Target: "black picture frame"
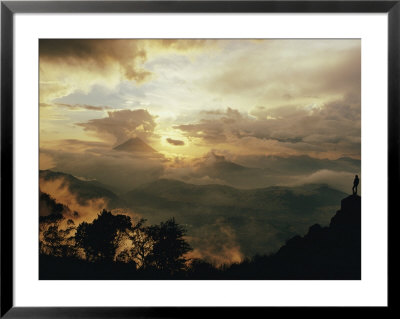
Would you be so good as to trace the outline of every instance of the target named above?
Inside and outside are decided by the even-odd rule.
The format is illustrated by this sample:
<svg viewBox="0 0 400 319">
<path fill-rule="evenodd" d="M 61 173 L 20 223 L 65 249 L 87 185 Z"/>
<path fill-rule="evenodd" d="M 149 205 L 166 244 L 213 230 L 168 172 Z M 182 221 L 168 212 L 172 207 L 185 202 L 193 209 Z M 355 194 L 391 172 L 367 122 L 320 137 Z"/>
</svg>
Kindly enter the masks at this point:
<svg viewBox="0 0 400 319">
<path fill-rule="evenodd" d="M 150 13 L 213 13 L 236 12 L 254 13 L 258 12 L 283 13 L 388 13 L 388 19 L 388 169 L 388 210 L 389 224 L 393 226 L 392 215 L 398 213 L 397 191 L 399 186 L 399 158 L 400 128 L 399 123 L 400 87 L 400 1 L 369 1 L 361 0 L 359 1 L 1 1 L 1 282 L 1 317 L 12 318 L 126 318 L 139 317 L 168 318 L 200 316 L 208 315 L 225 316 L 231 314 L 251 316 L 253 312 L 260 312 L 256 316 L 285 311 L 295 311 L 297 316 L 311 309 L 304 307 L 288 307 L 284 309 L 276 307 L 226 308 L 159 307 L 152 308 L 136 307 L 107 307 L 103 308 L 95 307 L 80 308 L 74 307 L 53 308 L 47 307 L 41 308 L 37 307 L 33 308 L 15 307 L 13 301 L 13 154 L 13 21 L 15 13 L 120 13 L 125 12 Z M 378 312 L 392 310 L 391 294 L 389 290 L 388 307 L 376 308 Z M 340 311 L 349 311 L 340 307 L 336 307 L 329 310 L 333 315 Z M 318 313 L 324 314 L 326 307 L 312 309 Z M 389 252 L 392 247 L 390 237 L 392 233 L 389 226 Z M 357 308 L 358 310 L 371 312 L 370 308 Z M 390 289 L 390 280 L 387 285 Z"/>
</svg>

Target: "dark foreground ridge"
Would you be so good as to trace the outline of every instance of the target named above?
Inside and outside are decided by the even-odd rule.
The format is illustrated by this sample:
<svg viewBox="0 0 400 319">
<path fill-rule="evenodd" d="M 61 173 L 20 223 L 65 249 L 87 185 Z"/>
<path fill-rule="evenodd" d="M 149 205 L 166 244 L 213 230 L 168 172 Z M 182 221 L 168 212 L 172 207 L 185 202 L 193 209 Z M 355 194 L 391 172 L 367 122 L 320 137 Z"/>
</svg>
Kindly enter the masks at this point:
<svg viewBox="0 0 400 319">
<path fill-rule="evenodd" d="M 322 227 L 318 224 L 311 226 L 308 232 L 304 237 L 296 236 L 288 240 L 285 245 L 281 247 L 277 253 L 273 255 L 256 258 L 249 262 L 247 271 L 252 277 L 247 279 L 298 279 L 309 280 L 314 279 L 329 280 L 333 279 L 340 280 L 361 280 L 361 197 L 357 195 L 351 195 L 341 201 L 341 208 L 332 219 L 328 227 Z M 242 265 L 232 266 L 230 270 L 232 278 L 236 275 L 240 278 L 240 273 L 244 273 L 245 263 Z"/>
<path fill-rule="evenodd" d="M 153 269 L 137 270 L 129 264 L 112 262 L 91 262 L 71 257 L 57 257 L 41 254 L 39 260 L 39 279 L 110 279 L 114 280 L 141 279 L 208 279 L 287 280 L 361 280 L 361 197 L 357 195 L 351 195 L 341 200 L 341 208 L 332 218 L 329 226 L 323 228 L 318 224 L 311 226 L 307 234 L 302 237 L 296 236 L 288 240 L 275 254 L 259 256 L 247 259 L 240 263 L 218 268 L 202 260 L 193 260 L 187 268 L 173 275 Z"/>
<path fill-rule="evenodd" d="M 295 279 L 361 279 L 361 197 L 357 195 L 351 195 L 341 201 L 341 208 L 331 220 L 329 227 L 322 228 L 319 224 L 312 225 L 307 234 L 302 238 L 297 236 L 289 240 L 278 252 L 275 257 L 282 270 L 286 272 L 285 276 L 289 276 Z"/>
</svg>

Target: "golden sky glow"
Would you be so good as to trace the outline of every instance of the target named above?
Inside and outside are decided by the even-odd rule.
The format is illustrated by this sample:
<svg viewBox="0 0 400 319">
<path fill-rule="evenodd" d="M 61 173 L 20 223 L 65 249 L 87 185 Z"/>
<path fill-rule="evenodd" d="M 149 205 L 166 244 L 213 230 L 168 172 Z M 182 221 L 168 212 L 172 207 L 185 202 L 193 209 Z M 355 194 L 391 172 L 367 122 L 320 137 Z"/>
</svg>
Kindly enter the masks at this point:
<svg viewBox="0 0 400 319">
<path fill-rule="evenodd" d="M 305 156 L 334 159 L 342 157 L 360 158 L 361 138 L 360 134 L 361 42 L 357 40 L 326 40 L 320 39 L 298 40 L 248 40 L 40 40 L 40 126 L 41 168 L 49 168 L 56 161 L 54 152 L 85 153 L 101 154 L 132 137 L 138 137 L 164 156 L 163 167 L 185 167 L 190 161 L 202 158 L 211 152 L 233 159 L 242 155 Z"/>
</svg>

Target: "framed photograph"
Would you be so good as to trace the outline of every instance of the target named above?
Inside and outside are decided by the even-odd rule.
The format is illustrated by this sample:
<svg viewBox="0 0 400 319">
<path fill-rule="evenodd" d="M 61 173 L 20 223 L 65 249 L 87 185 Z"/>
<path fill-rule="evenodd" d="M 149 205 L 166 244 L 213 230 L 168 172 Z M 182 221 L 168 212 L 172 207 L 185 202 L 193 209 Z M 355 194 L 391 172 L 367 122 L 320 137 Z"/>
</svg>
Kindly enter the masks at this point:
<svg viewBox="0 0 400 319">
<path fill-rule="evenodd" d="M 393 195 L 399 184 L 399 145 L 400 1 L 1 1 L 1 316 L 12 317 L 189 317 L 195 314 L 259 311 L 268 312 L 314 307 L 377 307 L 389 310 L 389 212 L 398 209 Z"/>
</svg>

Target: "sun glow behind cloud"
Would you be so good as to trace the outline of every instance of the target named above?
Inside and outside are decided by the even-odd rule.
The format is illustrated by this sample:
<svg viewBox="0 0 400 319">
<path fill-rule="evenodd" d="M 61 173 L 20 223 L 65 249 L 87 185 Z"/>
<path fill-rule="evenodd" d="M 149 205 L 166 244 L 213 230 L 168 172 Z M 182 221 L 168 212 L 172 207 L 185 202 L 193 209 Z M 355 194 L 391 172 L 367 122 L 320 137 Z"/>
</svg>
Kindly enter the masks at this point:
<svg viewBox="0 0 400 319">
<path fill-rule="evenodd" d="M 287 120 L 288 113 L 304 110 L 323 110 L 333 103 L 341 106 L 345 111 L 343 118 L 352 110 L 359 114 L 360 104 L 360 40 L 266 40 L 262 41 L 242 40 L 96 40 L 42 40 L 40 44 L 41 110 L 41 140 L 60 139 L 60 134 L 65 138 L 104 139 L 91 133 L 83 123 L 100 120 L 115 111 L 143 109 L 156 118 L 152 145 L 169 154 L 197 155 L 205 151 L 201 135 L 205 131 L 197 131 L 192 134 L 178 128 L 184 125 L 197 125 L 202 120 L 212 122 L 212 116 L 230 109 L 246 116 L 273 121 L 279 119 Z M 268 142 L 262 152 L 282 152 L 282 146 L 289 146 L 285 154 L 298 153 L 339 157 L 341 153 L 355 157 L 359 157 L 359 150 L 350 151 L 346 149 L 334 152 L 326 150 L 311 150 L 305 145 L 301 147 Z M 178 148 L 165 142 L 166 138 L 184 141 L 185 145 Z M 214 141 L 220 147 L 228 148 L 232 141 Z M 294 131 L 294 138 L 284 140 L 289 143 L 304 134 Z M 356 127 L 356 132 L 343 132 L 347 134 L 358 135 L 360 127 Z M 223 125 L 232 120 L 229 116 L 222 119 Z M 256 136 L 258 142 L 269 138 Z M 207 110 L 209 119 L 202 118 Z M 220 131 L 215 130 L 215 139 Z M 249 121 L 250 126 L 257 123 Z M 254 145 L 251 141 L 245 145 Z M 267 122 L 259 124 L 268 126 Z"/>
</svg>

